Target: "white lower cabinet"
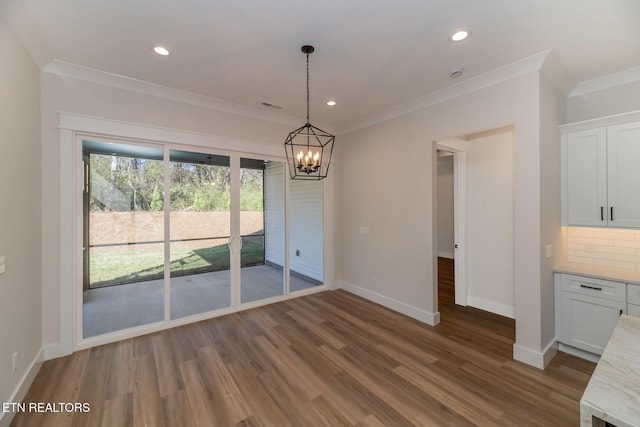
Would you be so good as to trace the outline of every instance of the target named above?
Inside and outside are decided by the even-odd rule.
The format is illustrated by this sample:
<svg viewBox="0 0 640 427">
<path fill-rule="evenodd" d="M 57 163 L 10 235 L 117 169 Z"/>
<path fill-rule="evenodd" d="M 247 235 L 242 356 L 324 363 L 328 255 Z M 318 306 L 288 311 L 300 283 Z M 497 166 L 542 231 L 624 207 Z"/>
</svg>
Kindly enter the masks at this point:
<svg viewBox="0 0 640 427">
<path fill-rule="evenodd" d="M 604 349 L 620 315 L 626 311 L 626 303 L 615 301 L 568 292 L 562 292 L 562 335 L 563 343 L 600 355 Z"/>
<path fill-rule="evenodd" d="M 595 354 L 601 355 L 617 322 L 619 317 L 627 312 L 627 292 L 625 283 L 616 282 L 566 274 L 556 274 L 556 332 L 560 343 Z"/>
<path fill-rule="evenodd" d="M 627 314 L 633 316 L 640 317 L 640 285 L 628 284 L 627 287 L 627 304 L 628 302 L 627 310 Z"/>
</svg>

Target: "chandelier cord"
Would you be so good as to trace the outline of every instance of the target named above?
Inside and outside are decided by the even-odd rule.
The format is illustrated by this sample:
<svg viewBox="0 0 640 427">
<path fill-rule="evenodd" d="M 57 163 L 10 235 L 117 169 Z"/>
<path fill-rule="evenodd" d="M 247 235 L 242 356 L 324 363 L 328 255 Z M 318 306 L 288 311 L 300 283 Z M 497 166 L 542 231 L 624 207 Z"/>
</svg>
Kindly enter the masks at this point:
<svg viewBox="0 0 640 427">
<path fill-rule="evenodd" d="M 306 57 L 306 73 L 307 73 L 306 77 L 307 97 L 307 115 L 306 117 L 308 125 L 310 122 L 310 104 L 309 97 L 310 99 L 309 78 L 309 55 L 307 52 Z"/>
</svg>

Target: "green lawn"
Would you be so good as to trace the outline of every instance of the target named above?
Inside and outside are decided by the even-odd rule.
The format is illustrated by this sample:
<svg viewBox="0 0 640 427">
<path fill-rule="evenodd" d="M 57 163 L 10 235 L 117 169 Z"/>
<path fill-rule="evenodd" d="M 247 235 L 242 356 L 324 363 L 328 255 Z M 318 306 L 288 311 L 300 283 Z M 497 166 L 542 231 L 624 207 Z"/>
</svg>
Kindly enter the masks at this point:
<svg viewBox="0 0 640 427">
<path fill-rule="evenodd" d="M 162 245 L 140 246 L 140 249 L 124 251 L 120 250 L 93 252 L 90 257 L 90 279 L 91 287 L 95 287 L 159 279 L 164 278 L 164 254 Z M 201 248 L 172 248 L 170 261 L 171 265 L 171 273 L 172 277 L 216 271 L 228 270 L 230 258 L 228 245 L 224 244 Z M 249 237 L 244 239 L 241 255 L 241 266 L 245 267 L 264 264 L 264 239 L 260 237 Z"/>
</svg>

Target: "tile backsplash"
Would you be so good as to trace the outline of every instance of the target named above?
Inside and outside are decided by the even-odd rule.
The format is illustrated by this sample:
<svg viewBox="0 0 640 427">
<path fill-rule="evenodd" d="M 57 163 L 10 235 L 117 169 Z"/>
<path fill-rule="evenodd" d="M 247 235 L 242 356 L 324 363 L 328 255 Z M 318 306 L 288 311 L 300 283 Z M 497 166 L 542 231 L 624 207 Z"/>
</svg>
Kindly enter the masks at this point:
<svg viewBox="0 0 640 427">
<path fill-rule="evenodd" d="M 567 258 L 569 262 L 603 266 L 640 271 L 640 230 L 597 228 L 567 227 Z"/>
</svg>

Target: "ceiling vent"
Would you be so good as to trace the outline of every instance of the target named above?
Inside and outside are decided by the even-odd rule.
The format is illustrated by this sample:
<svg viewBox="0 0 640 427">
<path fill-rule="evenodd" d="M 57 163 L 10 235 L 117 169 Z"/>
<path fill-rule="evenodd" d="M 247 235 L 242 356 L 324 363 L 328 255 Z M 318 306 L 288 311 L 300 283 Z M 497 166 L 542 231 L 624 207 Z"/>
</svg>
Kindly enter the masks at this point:
<svg viewBox="0 0 640 427">
<path fill-rule="evenodd" d="M 449 73 L 449 77 L 452 79 L 456 79 L 460 77 L 463 73 L 463 68 L 459 67 L 455 68 L 453 68 Z"/>
<path fill-rule="evenodd" d="M 271 103 L 267 102 L 262 102 L 261 105 L 267 107 L 281 110 L 282 108 L 281 106 L 275 105 Z"/>
</svg>

